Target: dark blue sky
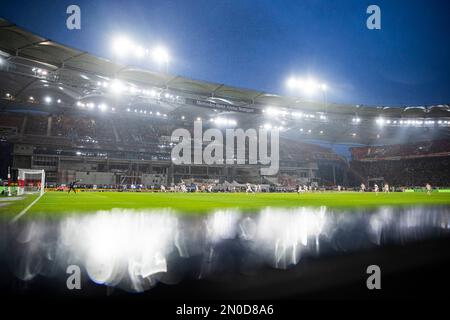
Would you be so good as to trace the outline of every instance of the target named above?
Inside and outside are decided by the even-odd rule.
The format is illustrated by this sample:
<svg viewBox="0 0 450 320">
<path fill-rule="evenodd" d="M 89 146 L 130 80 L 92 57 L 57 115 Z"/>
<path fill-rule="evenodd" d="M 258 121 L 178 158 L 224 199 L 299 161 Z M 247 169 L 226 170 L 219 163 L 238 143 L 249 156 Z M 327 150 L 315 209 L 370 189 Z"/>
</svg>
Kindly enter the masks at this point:
<svg viewBox="0 0 450 320">
<path fill-rule="evenodd" d="M 36 33 L 58 42 L 108 58 L 112 58 L 110 40 L 117 34 L 125 34 L 148 47 L 163 44 L 170 49 L 173 59 L 169 67 L 170 72 L 191 78 L 282 94 L 288 93 L 284 83 L 290 75 L 310 75 L 327 83 L 330 88 L 328 101 L 367 104 L 398 105 L 450 103 L 450 1 L 348 0 L 237 1 L 202 0 L 158 1 L 138 0 L 116 1 L 111 0 L 41 1 L 1 0 L 0 16 Z M 66 30 L 66 7 L 71 4 L 80 5 L 82 13 L 82 28 L 79 32 Z M 371 4 L 380 5 L 382 17 L 382 29 L 373 31 L 366 28 L 366 8 Z M 157 69 L 150 61 L 146 67 Z"/>
</svg>

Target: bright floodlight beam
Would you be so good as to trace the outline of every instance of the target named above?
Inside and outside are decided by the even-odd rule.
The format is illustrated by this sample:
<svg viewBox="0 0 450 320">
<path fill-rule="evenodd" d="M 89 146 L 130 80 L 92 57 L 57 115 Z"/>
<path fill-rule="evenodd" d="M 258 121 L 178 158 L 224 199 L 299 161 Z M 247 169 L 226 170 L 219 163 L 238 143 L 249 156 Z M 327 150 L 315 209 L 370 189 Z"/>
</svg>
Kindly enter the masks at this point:
<svg viewBox="0 0 450 320">
<path fill-rule="evenodd" d="M 114 53 L 120 56 L 126 55 L 128 51 L 132 46 L 132 42 L 127 38 L 123 36 L 119 36 L 121 37 L 116 38 L 113 43 L 113 49 Z"/>
<path fill-rule="evenodd" d="M 301 88 L 305 94 L 310 95 L 314 94 L 317 90 L 319 86 L 317 82 L 313 79 L 308 79 L 302 86 Z"/>
<path fill-rule="evenodd" d="M 170 60 L 170 56 L 168 52 L 164 47 L 160 46 L 158 46 L 153 50 L 152 54 L 154 61 L 155 61 L 159 64 L 165 64 L 166 69 L 166 73 L 168 70 L 168 64 Z"/>
<path fill-rule="evenodd" d="M 328 86 L 324 83 L 320 83 L 315 80 L 312 78 L 303 79 L 299 78 L 291 77 L 287 80 L 287 87 L 292 90 L 297 90 L 302 91 L 304 94 L 309 95 L 313 95 L 319 90 L 325 93 L 328 89 Z"/>
<path fill-rule="evenodd" d="M 134 52 L 134 53 L 137 58 L 141 58 L 144 57 L 145 53 L 145 49 L 144 48 L 140 46 L 136 46 Z"/>
</svg>

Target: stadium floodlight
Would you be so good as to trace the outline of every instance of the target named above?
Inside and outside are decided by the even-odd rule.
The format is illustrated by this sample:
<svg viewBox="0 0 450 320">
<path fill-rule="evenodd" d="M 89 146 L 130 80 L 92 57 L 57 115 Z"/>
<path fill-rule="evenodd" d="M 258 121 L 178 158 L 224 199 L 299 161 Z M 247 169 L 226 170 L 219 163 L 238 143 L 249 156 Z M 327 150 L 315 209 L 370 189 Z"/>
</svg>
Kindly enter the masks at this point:
<svg viewBox="0 0 450 320">
<path fill-rule="evenodd" d="M 168 70 L 168 65 L 170 58 L 170 56 L 168 52 L 164 47 L 160 46 L 157 46 L 152 52 L 152 56 L 154 60 L 155 61 L 159 64 L 165 64 L 166 68 L 166 73 Z"/>
<path fill-rule="evenodd" d="M 319 83 L 319 82 L 312 78 L 301 79 L 301 78 L 290 77 L 287 81 L 287 87 L 292 90 L 298 90 L 309 96 L 314 94 L 319 90 L 325 93 L 329 90 L 327 84 L 323 83 Z"/>
<path fill-rule="evenodd" d="M 0 64 L 1 66 L 4 62 L 3 58 L 0 57 Z"/>
<path fill-rule="evenodd" d="M 211 119 L 214 123 L 218 125 L 229 126 L 235 126 L 237 125 L 237 121 L 232 119 L 228 119 L 219 117 Z"/>
<path fill-rule="evenodd" d="M 382 117 L 380 117 L 376 119 L 376 123 L 380 126 L 383 126 L 385 121 L 384 120 Z"/>
<path fill-rule="evenodd" d="M 272 107 L 269 107 L 264 110 L 264 111 L 267 115 L 272 116 L 284 116 L 288 114 L 288 112 L 284 110 L 277 109 Z"/>
<path fill-rule="evenodd" d="M 185 120 L 185 116 L 181 116 L 181 119 L 184 120 Z"/>
<path fill-rule="evenodd" d="M 291 89 L 293 89 L 297 88 L 298 84 L 297 86 L 297 79 L 293 77 L 290 77 L 287 81 L 287 87 Z"/>
<path fill-rule="evenodd" d="M 11 97 L 11 94 L 10 93 L 6 93 L 6 97 L 9 98 Z"/>
<path fill-rule="evenodd" d="M 48 104 L 50 104 L 52 102 L 52 98 L 50 96 L 46 96 L 45 98 L 44 96 L 44 101 Z"/>
<path fill-rule="evenodd" d="M 127 54 L 129 49 L 132 48 L 132 41 L 130 41 L 127 37 L 123 36 L 120 36 L 116 38 L 113 43 L 113 49 L 114 53 L 120 56 Z"/>
<path fill-rule="evenodd" d="M 137 58 L 141 58 L 145 56 L 146 51 L 143 47 L 139 46 L 136 46 L 134 52 L 134 53 Z"/>
<path fill-rule="evenodd" d="M 57 102 L 59 105 L 61 103 L 61 99 L 58 99 Z"/>
<path fill-rule="evenodd" d="M 115 79 L 116 80 L 113 80 L 111 87 L 110 86 L 112 92 L 115 94 L 119 94 L 123 92 L 126 88 L 124 84 L 119 80 Z"/>
<path fill-rule="evenodd" d="M 98 107 L 100 111 L 105 112 L 108 108 L 106 104 L 102 103 L 98 106 Z"/>
<path fill-rule="evenodd" d="M 34 97 L 32 96 L 30 96 L 29 99 L 30 101 L 34 101 Z"/>
<path fill-rule="evenodd" d="M 314 79 L 308 78 L 303 84 L 301 88 L 306 95 L 312 95 L 316 92 L 319 87 L 319 85 Z"/>
</svg>

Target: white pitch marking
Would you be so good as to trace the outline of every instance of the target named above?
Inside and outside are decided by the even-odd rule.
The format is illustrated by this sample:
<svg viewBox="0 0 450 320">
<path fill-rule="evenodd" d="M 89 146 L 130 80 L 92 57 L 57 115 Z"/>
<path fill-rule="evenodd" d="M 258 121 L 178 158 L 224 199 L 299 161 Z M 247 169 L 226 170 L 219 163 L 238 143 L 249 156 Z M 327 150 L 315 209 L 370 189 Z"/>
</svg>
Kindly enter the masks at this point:
<svg viewBox="0 0 450 320">
<path fill-rule="evenodd" d="M 43 193 L 42 193 L 30 204 L 17 215 L 10 221 L 11 224 L 16 222 L 24 215 L 25 215 L 28 210 L 45 194 Z"/>
</svg>

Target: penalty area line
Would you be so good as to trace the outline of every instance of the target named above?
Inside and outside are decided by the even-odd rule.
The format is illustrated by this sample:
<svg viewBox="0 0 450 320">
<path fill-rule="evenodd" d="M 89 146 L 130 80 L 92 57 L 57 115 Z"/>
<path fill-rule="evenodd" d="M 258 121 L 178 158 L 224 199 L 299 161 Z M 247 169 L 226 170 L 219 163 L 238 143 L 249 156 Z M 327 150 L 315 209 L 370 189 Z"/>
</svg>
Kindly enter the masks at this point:
<svg viewBox="0 0 450 320">
<path fill-rule="evenodd" d="M 24 215 L 25 215 L 30 208 L 45 194 L 43 193 L 42 193 L 30 204 L 25 208 L 17 215 L 10 221 L 11 224 L 16 222 Z"/>
</svg>

